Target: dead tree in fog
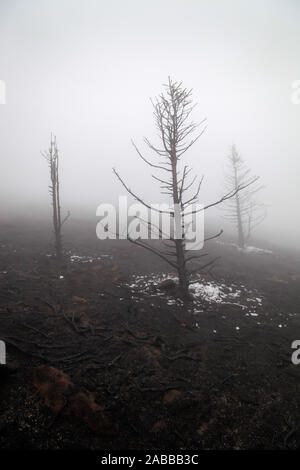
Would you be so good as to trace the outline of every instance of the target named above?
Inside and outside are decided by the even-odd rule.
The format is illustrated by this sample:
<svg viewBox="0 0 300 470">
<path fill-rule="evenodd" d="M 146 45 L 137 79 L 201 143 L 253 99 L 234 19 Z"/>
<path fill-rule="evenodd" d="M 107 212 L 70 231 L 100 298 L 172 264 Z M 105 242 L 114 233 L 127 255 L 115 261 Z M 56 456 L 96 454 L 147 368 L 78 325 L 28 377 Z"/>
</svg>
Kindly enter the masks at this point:
<svg viewBox="0 0 300 470">
<path fill-rule="evenodd" d="M 59 154 L 55 135 L 54 138 L 51 134 L 50 146 L 48 151 L 41 153 L 46 159 L 48 163 L 49 167 L 51 183 L 49 187 L 49 191 L 51 199 L 52 204 L 53 216 L 53 222 L 55 241 L 55 245 L 56 255 L 59 260 L 61 260 L 63 255 L 62 240 L 62 227 L 63 225 L 70 215 L 70 211 L 62 221 L 61 219 L 60 192 L 59 179 Z"/>
<path fill-rule="evenodd" d="M 228 200 L 224 206 L 224 217 L 236 226 L 238 235 L 238 247 L 244 248 L 251 235 L 253 229 L 263 221 L 266 216 L 265 206 L 255 200 L 255 194 L 264 187 L 255 184 L 241 192 L 236 192 L 235 197 Z M 229 170 L 225 177 L 225 184 L 226 190 L 234 190 L 241 186 L 248 185 L 249 182 L 256 183 L 260 177 L 251 177 L 250 172 L 233 144 L 228 159 Z"/>
<path fill-rule="evenodd" d="M 167 241 L 163 241 L 164 248 L 160 250 L 140 239 L 133 240 L 128 233 L 127 238 L 133 243 L 154 253 L 172 266 L 178 273 L 180 295 L 185 298 L 189 298 L 189 286 L 192 281 L 191 276 L 212 264 L 215 259 L 201 264 L 202 258 L 207 254 L 196 254 L 188 255 L 186 244 L 187 225 L 184 219 L 198 212 L 219 204 L 235 195 L 243 186 L 232 189 L 220 199 L 200 209 L 192 209 L 197 204 L 203 177 L 197 181 L 197 176 L 191 177 L 191 169 L 186 165 L 180 167 L 181 162 L 186 153 L 198 140 L 205 130 L 202 126 L 206 119 L 197 124 L 190 120 L 191 114 L 194 108 L 191 98 L 192 90 L 188 90 L 180 83 L 174 82 L 169 78 L 168 83 L 165 87 L 165 93 L 160 94 L 152 103 L 154 111 L 154 117 L 160 143 L 156 145 L 152 144 L 148 139 L 144 138 L 145 143 L 158 159 L 156 163 L 145 157 L 134 143 L 133 144 L 140 158 L 153 169 L 160 171 L 161 177 L 152 174 L 152 178 L 160 183 L 161 194 L 166 194 L 172 200 L 172 210 L 165 212 L 174 222 L 175 216 L 175 205 L 180 211 L 180 221 L 181 237 L 171 238 Z M 125 183 L 117 171 L 113 169 L 115 174 L 129 194 L 151 211 L 155 210 L 142 199 L 135 194 Z M 200 264 L 193 270 L 189 270 L 189 264 L 192 260 Z M 157 232 L 157 227 L 148 221 L 149 229 Z M 206 240 L 211 239 L 220 235 L 222 231 Z M 162 230 L 158 229 L 161 235 Z"/>
</svg>

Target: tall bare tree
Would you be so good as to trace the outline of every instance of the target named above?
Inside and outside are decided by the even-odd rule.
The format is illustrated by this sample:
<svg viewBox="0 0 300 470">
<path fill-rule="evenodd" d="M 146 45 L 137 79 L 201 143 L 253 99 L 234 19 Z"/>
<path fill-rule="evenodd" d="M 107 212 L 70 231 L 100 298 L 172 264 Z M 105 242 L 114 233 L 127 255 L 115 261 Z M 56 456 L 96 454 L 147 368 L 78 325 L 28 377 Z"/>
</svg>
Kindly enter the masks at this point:
<svg viewBox="0 0 300 470">
<path fill-rule="evenodd" d="M 46 159 L 49 165 L 50 177 L 51 183 L 49 187 L 49 191 L 51 199 L 53 214 L 53 224 L 55 240 L 55 245 L 56 255 L 59 260 L 61 260 L 63 255 L 62 238 L 62 227 L 63 225 L 70 215 L 69 210 L 66 216 L 62 221 L 61 216 L 60 195 L 59 172 L 59 154 L 56 139 L 56 137 L 51 134 L 50 145 L 48 150 L 41 153 Z"/>
<path fill-rule="evenodd" d="M 240 185 L 231 190 L 218 200 L 200 209 L 193 209 L 193 205 L 197 204 L 203 178 L 197 180 L 197 176 L 191 177 L 191 170 L 188 165 L 180 166 L 181 162 L 187 152 L 198 140 L 205 130 L 203 126 L 205 119 L 198 124 L 194 123 L 191 119 L 191 114 L 194 108 L 191 97 L 192 91 L 183 87 L 182 83 L 174 82 L 169 78 L 168 83 L 164 86 L 165 92 L 161 93 L 156 99 L 151 101 L 153 106 L 155 123 L 158 131 L 159 144 L 155 145 L 144 137 L 144 141 L 147 146 L 158 159 L 156 162 L 145 157 L 133 141 L 133 145 L 139 156 L 152 169 L 160 171 L 162 176 L 151 175 L 153 179 L 160 183 L 161 193 L 167 195 L 171 199 L 172 207 L 180 207 L 181 225 L 181 238 L 172 238 L 168 241 L 162 241 L 163 245 L 161 250 L 140 239 L 133 240 L 127 233 L 129 241 L 154 253 L 172 266 L 178 273 L 180 295 L 185 298 L 189 298 L 189 286 L 192 281 L 191 276 L 212 264 L 215 260 L 201 263 L 203 257 L 207 255 L 206 253 L 189 255 L 186 245 L 187 224 L 185 223 L 186 217 L 219 204 L 235 195 L 244 186 Z M 126 184 L 117 171 L 113 169 L 115 174 L 129 194 L 151 211 L 155 209 L 132 191 Z M 175 211 L 171 210 L 166 212 L 170 218 L 175 218 Z M 195 269 L 188 269 L 192 260 L 198 264 Z M 158 230 L 149 221 L 150 230 Z M 222 231 L 217 234 L 204 240 L 212 239 L 220 235 Z"/>
<path fill-rule="evenodd" d="M 251 184 L 251 186 L 244 191 L 237 191 L 234 198 L 227 200 L 225 205 L 221 208 L 224 210 L 224 217 L 231 223 L 235 225 L 237 229 L 238 239 L 238 247 L 244 248 L 249 239 L 253 229 L 265 219 L 266 215 L 266 206 L 255 199 L 255 194 L 264 187 L 257 184 L 259 177 L 255 176 L 251 176 L 251 171 L 245 164 L 234 145 L 232 144 L 228 158 L 228 171 L 225 177 L 225 187 L 228 191 L 237 189 L 238 187 L 247 185 L 250 181 L 256 184 Z"/>
</svg>

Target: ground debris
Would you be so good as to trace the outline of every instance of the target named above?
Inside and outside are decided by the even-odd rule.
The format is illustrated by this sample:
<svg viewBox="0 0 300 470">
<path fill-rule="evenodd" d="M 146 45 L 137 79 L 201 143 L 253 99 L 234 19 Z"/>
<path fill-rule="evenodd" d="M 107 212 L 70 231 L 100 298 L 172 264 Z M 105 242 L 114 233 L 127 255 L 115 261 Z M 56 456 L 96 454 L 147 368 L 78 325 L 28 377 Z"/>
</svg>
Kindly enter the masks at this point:
<svg viewBox="0 0 300 470">
<path fill-rule="evenodd" d="M 76 418 L 82 420 L 96 433 L 108 435 L 115 435 L 118 430 L 118 426 L 112 423 L 103 411 L 103 407 L 97 404 L 92 394 L 78 391 L 68 375 L 61 371 L 51 366 L 40 366 L 33 371 L 32 382 L 47 407 L 56 415 L 62 413 L 72 418 Z"/>
</svg>

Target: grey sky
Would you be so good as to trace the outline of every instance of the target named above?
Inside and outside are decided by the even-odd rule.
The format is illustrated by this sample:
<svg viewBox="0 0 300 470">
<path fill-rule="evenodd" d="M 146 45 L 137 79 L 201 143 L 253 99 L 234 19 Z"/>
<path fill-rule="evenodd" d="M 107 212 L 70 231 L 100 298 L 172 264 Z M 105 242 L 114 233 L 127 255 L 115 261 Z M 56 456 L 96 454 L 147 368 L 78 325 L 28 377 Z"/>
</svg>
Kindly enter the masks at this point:
<svg viewBox="0 0 300 470">
<path fill-rule="evenodd" d="M 233 141 L 248 164 L 267 187 L 263 198 L 270 207 L 264 230 L 271 239 L 297 242 L 300 235 L 299 209 L 300 141 L 300 106 L 291 103 L 292 82 L 300 77 L 300 4 L 298 0 L 153 0 L 149 1 L 53 0 L 0 0 L 0 78 L 6 82 L 7 105 L 0 105 L 0 204 L 3 212 L 8 204 L 14 214 L 26 207 L 49 209 L 47 190 L 48 180 L 47 167 L 39 152 L 48 147 L 50 131 L 56 133 L 61 154 L 62 199 L 64 207 L 75 213 L 78 207 L 85 207 L 93 216 L 98 203 L 111 201 L 124 192 L 112 174 L 111 167 L 116 166 L 132 188 L 154 202 L 160 201 L 158 188 L 152 189 L 150 172 L 138 159 L 130 143 L 132 137 L 139 145 L 146 134 L 150 139 L 154 134 L 150 98 L 158 94 L 169 75 L 194 90 L 194 98 L 198 105 L 194 114 L 195 121 L 207 117 L 208 129 L 186 158 L 198 174 L 205 174 L 205 183 L 202 195 L 206 202 L 221 194 L 222 175 L 229 146 Z"/>
</svg>

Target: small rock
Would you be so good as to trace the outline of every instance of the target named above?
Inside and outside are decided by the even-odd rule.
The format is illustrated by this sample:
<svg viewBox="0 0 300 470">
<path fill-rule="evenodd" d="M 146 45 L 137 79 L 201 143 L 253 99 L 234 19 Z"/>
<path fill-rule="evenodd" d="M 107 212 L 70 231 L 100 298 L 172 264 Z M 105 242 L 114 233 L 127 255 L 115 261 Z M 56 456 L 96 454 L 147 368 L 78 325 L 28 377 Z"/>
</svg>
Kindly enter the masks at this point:
<svg viewBox="0 0 300 470">
<path fill-rule="evenodd" d="M 175 282 L 171 279 L 166 279 L 158 284 L 157 288 L 161 290 L 165 290 L 169 291 L 172 290 L 176 290 L 177 286 Z"/>
<path fill-rule="evenodd" d="M 169 391 L 164 395 L 163 400 L 164 404 L 170 404 L 177 400 L 181 397 L 182 393 L 179 391 L 175 389 Z"/>
</svg>

